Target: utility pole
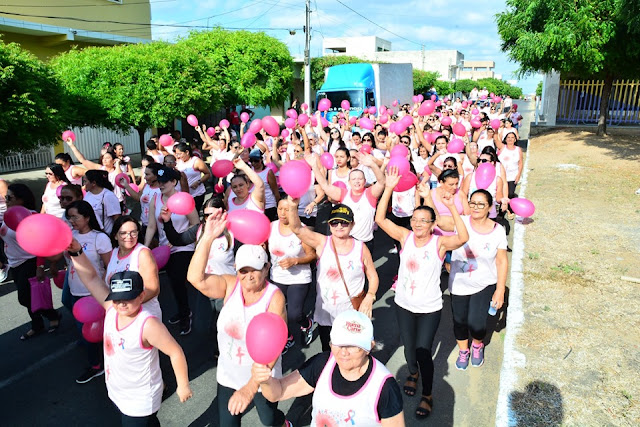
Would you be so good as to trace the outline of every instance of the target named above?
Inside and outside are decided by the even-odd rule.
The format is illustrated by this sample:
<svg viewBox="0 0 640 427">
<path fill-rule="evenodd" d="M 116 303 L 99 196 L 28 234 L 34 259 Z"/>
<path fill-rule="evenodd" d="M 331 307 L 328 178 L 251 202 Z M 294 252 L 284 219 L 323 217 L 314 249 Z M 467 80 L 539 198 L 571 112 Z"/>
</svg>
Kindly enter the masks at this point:
<svg viewBox="0 0 640 427">
<path fill-rule="evenodd" d="M 310 0 L 306 0 L 306 14 L 305 37 L 304 64 L 304 101 L 311 109 L 311 79 L 310 56 L 311 29 L 310 26 Z"/>
</svg>

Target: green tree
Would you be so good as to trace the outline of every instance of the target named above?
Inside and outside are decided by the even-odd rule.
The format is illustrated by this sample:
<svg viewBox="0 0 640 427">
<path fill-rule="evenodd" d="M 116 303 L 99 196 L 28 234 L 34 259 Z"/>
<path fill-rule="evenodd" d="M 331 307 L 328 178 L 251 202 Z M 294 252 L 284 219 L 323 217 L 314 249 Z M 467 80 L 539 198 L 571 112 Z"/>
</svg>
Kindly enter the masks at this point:
<svg viewBox="0 0 640 427">
<path fill-rule="evenodd" d="M 614 79 L 640 76 L 640 48 L 638 6 L 637 0 L 507 0 L 507 9 L 496 16 L 498 28 L 502 41 L 502 50 L 508 53 L 509 58 L 520 64 L 520 75 L 556 70 L 561 73 L 584 78 L 600 78 L 605 80 L 599 108 L 598 135 L 606 134 L 609 100 Z"/>
<path fill-rule="evenodd" d="M 434 86 L 437 80 L 441 73 L 436 72 L 413 69 L 413 78 L 414 94 L 423 94 L 430 90 L 432 86 Z"/>
<path fill-rule="evenodd" d="M 212 31 L 194 32 L 176 44 L 175 48 L 193 50 L 205 60 L 209 67 L 212 77 L 220 82 L 222 90 L 218 95 L 225 106 L 241 104 L 264 105 L 281 105 L 289 96 L 292 87 L 293 69 L 293 60 L 286 45 L 274 38 L 265 34 L 246 31 L 227 31 L 220 28 Z"/>
<path fill-rule="evenodd" d="M 543 85 L 543 81 L 540 81 L 537 86 L 536 88 L 536 92 L 535 92 L 537 97 L 541 97 L 542 95 Z"/>
<path fill-rule="evenodd" d="M 313 91 L 318 91 L 324 82 L 325 76 L 325 69 L 337 65 L 356 63 L 375 63 L 375 61 L 370 61 L 351 56 L 324 56 L 324 57 L 311 58 L 310 69 L 311 67 L 311 87 Z"/>
<path fill-rule="evenodd" d="M 144 133 L 151 126 L 162 127 L 171 123 L 175 117 L 184 117 L 190 113 L 199 114 L 222 107 L 222 99 L 217 95 L 223 92 L 221 85 L 211 74 L 206 61 L 192 49 L 181 49 L 167 43 L 155 42 L 148 44 L 126 45 L 107 47 L 93 47 L 65 52 L 52 60 L 52 66 L 68 92 L 81 105 L 97 105 L 96 111 L 84 111 L 86 125 L 102 125 L 114 129 L 127 130 L 132 126 L 138 131 L 141 153 L 145 152 Z"/>
<path fill-rule="evenodd" d="M 460 79 L 462 80 L 457 80 L 454 85 L 454 88 L 456 92 L 461 92 L 466 95 L 468 96 L 468 95 L 474 87 L 478 88 L 478 82 L 475 81 L 470 79 Z"/>
<path fill-rule="evenodd" d="M 56 138 L 67 124 L 66 118 L 68 110 L 65 106 L 64 91 L 48 66 L 39 60 L 33 55 L 23 50 L 16 43 L 4 44 L 0 39 L 0 110 L 0 154 L 6 154 L 12 151 L 25 151 L 34 149 L 41 145 L 52 145 L 56 142 Z"/>
</svg>

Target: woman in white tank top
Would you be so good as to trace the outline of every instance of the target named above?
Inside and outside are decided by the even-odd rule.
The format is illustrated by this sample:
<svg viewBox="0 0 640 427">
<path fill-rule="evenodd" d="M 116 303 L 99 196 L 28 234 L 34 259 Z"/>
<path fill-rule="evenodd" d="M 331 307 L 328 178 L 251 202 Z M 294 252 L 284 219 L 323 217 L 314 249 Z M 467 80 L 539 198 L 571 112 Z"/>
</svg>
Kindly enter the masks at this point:
<svg viewBox="0 0 640 427">
<path fill-rule="evenodd" d="M 204 197 L 206 190 L 204 185 L 211 177 L 211 173 L 204 161 L 193 155 L 192 147 L 185 143 L 180 143 L 175 146 L 174 150 L 177 161 L 177 169 L 186 175 L 189 187 L 189 193 L 193 196 L 196 203 L 196 211 L 200 212 L 204 201 Z"/>
<path fill-rule="evenodd" d="M 44 193 L 42 197 L 42 204 L 41 213 L 46 213 L 61 218 L 64 216 L 64 210 L 60 205 L 60 201 L 57 194 L 58 187 L 69 184 L 68 178 L 67 178 L 61 165 L 51 163 L 44 171 L 48 181 L 46 185 Z"/>
<path fill-rule="evenodd" d="M 339 147 L 336 151 L 334 155 L 335 163 L 335 167 L 329 171 L 329 183 L 333 185 L 339 181 L 343 183 L 348 187 L 349 183 L 349 174 L 351 170 L 350 165 L 350 154 L 349 150 L 343 147 Z"/>
<path fill-rule="evenodd" d="M 418 377 L 422 376 L 422 399 L 415 413 L 420 417 L 430 414 L 433 403 L 432 389 L 434 366 L 432 360 L 431 347 L 439 324 L 442 307 L 442 294 L 440 286 L 440 275 L 446 252 L 461 247 L 468 239 L 468 233 L 458 212 L 452 196 L 448 194 L 442 203 L 449 207 L 458 234 L 447 236 L 437 236 L 433 234 L 436 217 L 435 211 L 431 207 L 423 206 L 417 207 L 411 218 L 412 231 L 396 224 L 386 217 L 387 208 L 395 186 L 399 181 L 398 168 L 393 168 L 387 173 L 385 190 L 378 205 L 376 213 L 376 223 L 392 238 L 401 242 L 400 262 L 395 296 L 396 310 L 400 332 L 404 346 L 404 352 L 409 370 L 409 376 L 405 383 L 404 390 L 407 395 L 412 396 L 416 393 Z"/>
<path fill-rule="evenodd" d="M 255 210 L 260 212 L 264 212 L 265 206 L 265 184 L 255 171 L 248 166 L 242 159 L 238 158 L 234 160 L 235 168 L 244 174 L 236 174 L 231 180 L 231 186 L 227 190 L 225 200 L 227 203 L 227 211 L 231 212 L 235 210 L 246 209 Z M 253 183 L 253 189 L 249 192 L 249 182 Z M 233 193 L 235 196 L 230 195 Z"/>
<path fill-rule="evenodd" d="M 69 180 L 71 184 L 82 185 L 82 178 L 87 169 L 73 165 L 73 161 L 71 157 L 68 153 L 60 153 L 55 156 L 55 162 L 63 167 L 65 174 Z"/>
</svg>

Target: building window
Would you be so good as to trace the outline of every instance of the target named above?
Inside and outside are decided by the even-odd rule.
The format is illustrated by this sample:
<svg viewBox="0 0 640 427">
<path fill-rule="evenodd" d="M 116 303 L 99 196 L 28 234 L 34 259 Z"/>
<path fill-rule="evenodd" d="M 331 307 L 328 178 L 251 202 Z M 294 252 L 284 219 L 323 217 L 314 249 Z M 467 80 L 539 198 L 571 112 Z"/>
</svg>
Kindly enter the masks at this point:
<svg viewBox="0 0 640 427">
<path fill-rule="evenodd" d="M 123 0 L 107 0 L 107 1 L 118 4 L 123 4 Z"/>
</svg>

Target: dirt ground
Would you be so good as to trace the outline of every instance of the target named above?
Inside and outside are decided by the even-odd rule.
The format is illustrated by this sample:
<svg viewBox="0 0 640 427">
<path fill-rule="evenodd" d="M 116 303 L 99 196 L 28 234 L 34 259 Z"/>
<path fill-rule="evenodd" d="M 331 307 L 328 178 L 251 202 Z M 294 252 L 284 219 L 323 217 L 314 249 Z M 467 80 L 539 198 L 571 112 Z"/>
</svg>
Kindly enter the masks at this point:
<svg viewBox="0 0 640 427">
<path fill-rule="evenodd" d="M 622 280 L 621 275 L 640 279 L 640 196 L 634 193 L 640 186 L 640 130 L 612 130 L 610 136 L 602 138 L 578 129 L 564 129 L 534 137 L 529 142 L 529 178 L 525 196 L 536 204 L 536 212 L 526 226 L 525 245 L 523 302 L 525 321 L 517 339 L 517 349 L 526 356 L 526 366 L 518 371 L 518 391 L 511 394 L 511 408 L 520 426 L 543 425 L 638 425 L 640 420 L 640 310 L 638 306 L 640 283 Z"/>
</svg>

